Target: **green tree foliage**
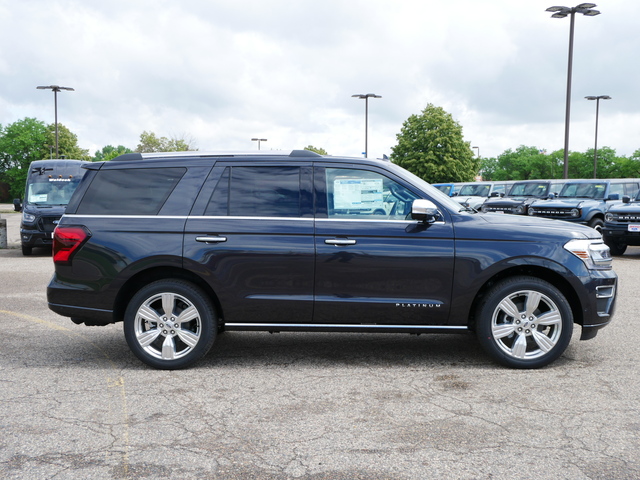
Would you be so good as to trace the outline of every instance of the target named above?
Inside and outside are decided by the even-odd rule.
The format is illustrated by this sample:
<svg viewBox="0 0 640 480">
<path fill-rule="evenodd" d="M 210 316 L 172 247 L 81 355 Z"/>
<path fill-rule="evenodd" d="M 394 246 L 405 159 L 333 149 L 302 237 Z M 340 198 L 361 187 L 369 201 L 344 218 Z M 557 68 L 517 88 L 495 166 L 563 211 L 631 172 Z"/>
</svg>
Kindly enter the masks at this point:
<svg viewBox="0 0 640 480">
<path fill-rule="evenodd" d="M 165 152 L 182 151 L 191 151 L 198 150 L 193 144 L 193 140 L 183 138 L 171 137 L 173 138 L 161 137 L 157 137 L 155 133 L 144 131 L 140 136 L 140 142 L 135 151 L 141 153 Z"/>
<path fill-rule="evenodd" d="M 107 145 L 100 150 L 96 151 L 92 161 L 96 162 L 101 161 L 108 161 L 120 155 L 131 153 L 135 153 L 130 149 L 121 145 L 115 147 L 111 145 Z"/>
<path fill-rule="evenodd" d="M 47 140 L 46 134 L 47 130 L 45 123 L 34 118 L 25 118 L 4 127 L 0 126 L 0 173 L 13 168 L 27 167 L 33 161 L 43 159 L 48 152 L 44 146 Z"/>
<path fill-rule="evenodd" d="M 308 145 L 308 146 L 304 148 L 304 150 L 308 150 L 319 154 L 322 155 L 328 155 L 327 151 L 322 148 L 318 148 L 311 145 Z"/>
<path fill-rule="evenodd" d="M 62 124 L 58 123 L 58 157 L 61 158 L 82 160 L 86 161 L 90 161 L 91 157 L 88 150 L 79 147 L 77 135 L 71 132 L 67 127 Z M 48 150 L 43 158 L 55 158 L 55 124 L 51 124 L 47 126 L 46 140 L 45 145 L 48 146 Z"/>
<path fill-rule="evenodd" d="M 34 118 L 25 118 L 4 127 L 0 126 L 0 179 L 9 185 L 9 193 L 13 198 L 23 198 L 29 163 L 44 158 L 47 152 L 45 148 L 47 127 L 45 123 Z"/>
<path fill-rule="evenodd" d="M 401 131 L 397 136 L 397 145 L 392 148 L 391 160 L 395 163 L 431 183 L 472 181 L 479 170 L 480 162 L 474 155 L 469 142 L 463 141 L 462 127 L 452 116 L 441 108 L 429 103 L 420 115 L 411 115 L 403 124 Z"/>
<path fill-rule="evenodd" d="M 562 166 L 558 164 L 558 157 L 554 154 L 548 155 L 536 147 L 520 145 L 515 151 L 510 149 L 507 150 L 497 157 L 493 165 L 493 170 L 490 172 L 491 180 L 510 180 L 515 179 L 519 180 L 561 178 L 562 174 Z M 483 179 L 489 179 L 483 170 Z"/>
</svg>

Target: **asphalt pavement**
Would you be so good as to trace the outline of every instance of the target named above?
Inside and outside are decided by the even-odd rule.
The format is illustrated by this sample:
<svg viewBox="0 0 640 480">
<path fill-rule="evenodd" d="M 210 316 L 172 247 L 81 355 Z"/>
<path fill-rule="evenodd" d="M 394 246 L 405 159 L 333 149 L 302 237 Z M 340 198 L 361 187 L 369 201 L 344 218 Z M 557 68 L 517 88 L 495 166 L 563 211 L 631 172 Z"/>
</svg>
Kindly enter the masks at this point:
<svg viewBox="0 0 640 480">
<path fill-rule="evenodd" d="M 430 335 L 311 333 L 226 332 L 217 339 L 210 353 L 191 369 L 180 371 L 158 371 L 145 366 L 129 352 L 120 324 L 94 328 L 75 324 L 47 309 L 46 288 L 54 269 L 49 252 L 43 249 L 23 257 L 16 234 L 20 216 L 0 207 L 2 218 L 8 219 L 11 248 L 0 250 L 0 478 L 5 479 L 73 479 L 360 480 L 490 479 L 495 480 L 628 480 L 640 478 L 640 366 L 637 292 L 640 285 L 640 248 L 634 247 L 613 262 L 620 279 L 615 320 L 590 341 L 579 341 L 580 327 L 576 327 L 571 343 L 560 359 L 544 369 L 528 371 L 504 369 L 490 360 L 472 335 Z"/>
</svg>

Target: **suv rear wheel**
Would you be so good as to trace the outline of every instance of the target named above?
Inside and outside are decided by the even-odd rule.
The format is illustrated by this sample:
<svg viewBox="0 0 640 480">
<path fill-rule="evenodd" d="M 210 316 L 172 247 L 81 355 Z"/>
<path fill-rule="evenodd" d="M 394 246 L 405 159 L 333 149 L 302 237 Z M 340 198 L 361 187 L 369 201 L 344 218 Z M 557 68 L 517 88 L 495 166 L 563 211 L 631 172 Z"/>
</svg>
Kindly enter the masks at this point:
<svg viewBox="0 0 640 480">
<path fill-rule="evenodd" d="M 540 368 L 552 362 L 562 354 L 570 342 L 573 329 L 573 316 L 568 302 L 559 290 L 549 283 L 535 277 L 521 276 L 503 280 L 491 288 L 479 306 L 476 315 L 478 339 L 485 350 L 501 364 L 516 368 Z"/>
<path fill-rule="evenodd" d="M 215 310 L 207 296 L 197 287 L 189 282 L 168 279 L 156 281 L 144 287 L 135 294 L 127 307 L 124 320 L 124 331 L 127 343 L 134 354 L 145 363 L 158 369 L 178 369 L 188 367 L 201 358 L 209 351 L 216 337 L 217 326 Z"/>
</svg>

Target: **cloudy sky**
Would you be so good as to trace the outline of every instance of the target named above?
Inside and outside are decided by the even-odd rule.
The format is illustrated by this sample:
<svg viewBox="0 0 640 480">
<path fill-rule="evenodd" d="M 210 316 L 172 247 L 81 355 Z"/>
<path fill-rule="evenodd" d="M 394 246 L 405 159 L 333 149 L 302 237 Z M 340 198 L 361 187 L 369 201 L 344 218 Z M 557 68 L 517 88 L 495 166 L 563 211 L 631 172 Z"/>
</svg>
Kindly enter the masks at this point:
<svg viewBox="0 0 640 480">
<path fill-rule="evenodd" d="M 143 131 L 153 131 L 159 136 L 190 138 L 200 150 L 256 150 L 252 137 L 268 138 L 262 149 L 294 149 L 312 145 L 326 149 L 332 155 L 360 156 L 364 149 L 364 101 L 350 96 L 371 92 L 383 96 L 369 101 L 369 157 L 389 155 L 404 121 L 430 103 L 444 108 L 463 126 L 464 139 L 479 147 L 481 156 L 497 156 L 505 150 L 527 144 L 552 151 L 563 147 L 570 18 L 552 19 L 545 9 L 556 4 L 549 0 L 189 0 L 0 0 L 0 124 L 5 125 L 28 116 L 54 123 L 53 93 L 35 89 L 39 85 L 73 86 L 75 91 L 58 94 L 58 120 L 78 135 L 80 146 L 93 152 L 109 144 L 135 148 Z M 610 95 L 613 99 L 600 102 L 598 146 L 612 146 L 619 155 L 630 155 L 640 147 L 640 0 L 600 0 L 598 17 L 575 16 L 570 149 L 583 152 L 594 145 L 595 102 L 583 99 L 587 95 Z"/>
</svg>

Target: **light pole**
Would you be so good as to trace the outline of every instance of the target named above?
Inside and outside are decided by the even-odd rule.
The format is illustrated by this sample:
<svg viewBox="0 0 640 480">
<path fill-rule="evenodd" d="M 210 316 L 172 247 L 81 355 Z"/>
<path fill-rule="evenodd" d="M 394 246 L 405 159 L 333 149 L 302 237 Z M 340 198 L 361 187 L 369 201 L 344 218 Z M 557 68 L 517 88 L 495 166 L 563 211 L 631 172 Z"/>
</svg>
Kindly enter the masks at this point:
<svg viewBox="0 0 640 480">
<path fill-rule="evenodd" d="M 365 147 L 364 154 L 365 158 L 368 158 L 368 98 L 382 98 L 382 96 L 371 93 L 365 94 L 355 94 L 351 96 L 353 97 L 365 100 Z"/>
<path fill-rule="evenodd" d="M 259 151 L 260 149 L 260 142 L 265 142 L 268 140 L 265 138 L 254 138 L 250 139 L 253 141 L 257 141 L 258 149 Z"/>
<path fill-rule="evenodd" d="M 566 103 L 565 126 L 564 149 L 564 171 L 563 178 L 568 179 L 568 161 L 569 139 L 570 110 L 571 90 L 572 65 L 573 59 L 573 39 L 574 33 L 575 13 L 580 13 L 586 16 L 596 16 L 601 12 L 591 9 L 597 4 L 589 3 L 582 3 L 574 7 L 554 6 L 545 9 L 549 12 L 554 12 L 551 18 L 564 18 L 570 14 L 570 25 L 569 48 L 568 63 L 567 86 Z"/>
<path fill-rule="evenodd" d="M 593 177 L 595 180 L 597 173 L 597 149 L 598 127 L 599 105 L 599 100 L 607 100 L 612 98 L 607 95 L 601 95 L 599 96 L 586 96 L 585 98 L 589 100 L 596 100 L 596 111 L 595 134 L 594 159 L 594 164 Z"/>
<path fill-rule="evenodd" d="M 51 85 L 49 86 L 38 86 L 37 89 L 51 89 L 54 93 L 54 104 L 55 126 L 55 144 L 56 158 L 59 158 L 58 139 L 58 131 L 57 108 L 57 93 L 63 90 L 70 91 L 74 91 L 74 88 L 68 87 L 63 87 L 56 85 Z"/>
</svg>

